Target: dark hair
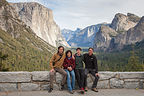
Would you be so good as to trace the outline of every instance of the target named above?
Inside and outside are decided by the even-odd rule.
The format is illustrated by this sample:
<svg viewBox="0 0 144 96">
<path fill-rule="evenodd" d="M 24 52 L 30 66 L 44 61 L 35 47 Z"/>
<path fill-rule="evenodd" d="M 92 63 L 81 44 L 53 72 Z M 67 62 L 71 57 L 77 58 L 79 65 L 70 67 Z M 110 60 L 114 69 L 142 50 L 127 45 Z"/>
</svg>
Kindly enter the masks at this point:
<svg viewBox="0 0 144 96">
<path fill-rule="evenodd" d="M 64 47 L 63 46 L 59 46 L 58 49 L 57 53 L 59 53 L 59 49 L 62 48 L 63 48 L 63 53 L 64 51 Z"/>
<path fill-rule="evenodd" d="M 91 47 L 90 46 L 88 50 L 92 49 L 93 51 L 95 50 Z"/>
<path fill-rule="evenodd" d="M 67 55 L 70 51 L 72 57 L 72 51 L 71 50 L 67 50 L 66 53 L 66 58 L 67 56 Z"/>
<path fill-rule="evenodd" d="M 79 46 L 76 50 L 76 51 L 79 50 L 81 51 L 82 50 Z"/>
</svg>

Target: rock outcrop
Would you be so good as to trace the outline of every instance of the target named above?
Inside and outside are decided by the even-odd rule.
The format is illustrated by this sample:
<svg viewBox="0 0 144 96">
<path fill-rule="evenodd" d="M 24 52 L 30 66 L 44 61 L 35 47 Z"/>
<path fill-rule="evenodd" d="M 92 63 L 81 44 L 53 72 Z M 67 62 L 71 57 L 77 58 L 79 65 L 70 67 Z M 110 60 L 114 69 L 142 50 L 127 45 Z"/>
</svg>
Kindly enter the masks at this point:
<svg viewBox="0 0 144 96">
<path fill-rule="evenodd" d="M 102 27 L 96 35 L 94 41 L 94 49 L 96 49 L 96 51 L 101 50 L 105 51 L 108 50 L 106 51 L 120 50 L 126 45 L 134 44 L 134 43 L 142 41 L 144 38 L 143 31 L 144 33 L 143 26 L 144 28 L 143 22 L 143 18 L 139 19 L 141 18 L 133 14 L 129 13 L 128 12 L 127 16 L 123 14 L 119 13 L 117 14 L 116 14 L 110 25 L 111 26 L 104 27 L 103 25 Z M 114 34 L 113 36 L 110 34 Z"/>
<path fill-rule="evenodd" d="M 131 13 L 127 13 L 128 19 L 133 22 L 138 23 L 141 18 L 140 17 L 136 15 Z"/>
<path fill-rule="evenodd" d="M 30 26 L 30 27 L 36 34 L 38 36 L 50 44 L 56 47 L 58 45 L 63 45 L 69 47 L 68 43 L 65 40 L 62 36 L 60 30 L 59 26 L 57 25 L 53 19 L 53 17 L 52 10 L 47 8 L 40 4 L 32 2 L 28 3 L 11 3 L 10 5 L 15 8 L 16 11 L 19 17 L 26 25 Z"/>
<path fill-rule="evenodd" d="M 43 66 L 49 66 L 47 64 L 53 52 L 55 52 L 55 48 L 39 37 L 33 32 L 33 30 L 18 18 L 18 14 L 17 13 L 13 7 L 9 5 L 9 3 L 4 0 L 0 0 L 0 51 L 4 54 L 8 54 L 8 58 L 7 59 L 3 61 L 4 65 L 7 69 L 7 66 L 9 70 L 16 71 L 18 68 L 19 72 L 21 70 L 27 70 L 36 69 L 39 67 L 37 66 L 42 66 L 47 69 L 49 68 Z M 40 58 L 45 58 L 44 60 Z M 34 64 L 35 68 L 33 66 Z M 25 61 L 25 65 L 24 63 Z M 26 69 L 23 69 L 24 68 Z"/>
<path fill-rule="evenodd" d="M 94 42 L 95 40 L 94 46 L 95 50 L 107 50 L 107 49 L 109 46 L 111 39 L 117 35 L 118 33 L 113 29 L 107 26 L 103 25 L 102 25 L 99 30 L 96 34 L 95 38 Z"/>
<path fill-rule="evenodd" d="M 140 20 L 138 24 L 134 27 L 128 30 L 125 34 L 121 34 L 115 37 L 117 38 L 114 38 L 113 43 L 114 47 L 113 45 L 113 48 L 110 49 L 122 49 L 124 45 L 136 44 L 134 43 L 139 42 L 143 40 L 144 40 L 144 15 Z"/>
<path fill-rule="evenodd" d="M 135 26 L 136 24 L 136 23 L 130 20 L 129 21 L 129 17 L 123 14 L 119 13 L 115 15 L 114 20 L 113 18 L 111 25 L 110 23 L 110 27 L 114 29 L 116 31 L 121 31 L 119 32 L 123 31 L 126 31 Z"/>
</svg>

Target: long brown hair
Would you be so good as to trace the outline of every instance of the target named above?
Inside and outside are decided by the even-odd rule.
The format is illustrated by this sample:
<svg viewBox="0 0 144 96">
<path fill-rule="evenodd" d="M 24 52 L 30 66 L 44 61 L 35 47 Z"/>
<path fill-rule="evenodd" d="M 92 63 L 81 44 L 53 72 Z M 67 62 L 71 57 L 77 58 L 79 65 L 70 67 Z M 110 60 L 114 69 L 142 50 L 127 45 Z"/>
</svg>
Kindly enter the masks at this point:
<svg viewBox="0 0 144 96">
<path fill-rule="evenodd" d="M 59 49 L 62 48 L 63 48 L 63 53 L 64 51 L 64 47 L 63 46 L 59 46 L 58 49 L 57 53 L 59 53 Z"/>
</svg>

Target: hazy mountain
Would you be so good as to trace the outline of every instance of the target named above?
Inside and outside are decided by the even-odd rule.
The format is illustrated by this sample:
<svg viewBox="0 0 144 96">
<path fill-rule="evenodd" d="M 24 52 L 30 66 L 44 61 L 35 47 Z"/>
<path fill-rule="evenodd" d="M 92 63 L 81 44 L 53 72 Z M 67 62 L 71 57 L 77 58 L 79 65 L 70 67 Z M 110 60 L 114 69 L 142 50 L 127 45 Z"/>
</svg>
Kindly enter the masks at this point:
<svg viewBox="0 0 144 96">
<path fill-rule="evenodd" d="M 74 31 L 73 31 L 69 29 L 62 29 L 61 32 L 63 36 L 66 40 L 67 41 L 69 41 L 77 32 L 81 30 L 82 29 L 78 28 Z"/>
<path fill-rule="evenodd" d="M 88 47 L 93 46 L 93 41 L 95 36 L 99 29 L 101 25 L 104 24 L 105 25 L 109 25 L 107 23 L 103 23 L 101 24 L 93 25 L 87 27 L 83 29 L 78 28 L 74 31 L 70 30 L 62 30 L 63 35 L 66 39 L 69 45 L 71 45 L 73 47 L 79 46 L 82 47 Z"/>
</svg>

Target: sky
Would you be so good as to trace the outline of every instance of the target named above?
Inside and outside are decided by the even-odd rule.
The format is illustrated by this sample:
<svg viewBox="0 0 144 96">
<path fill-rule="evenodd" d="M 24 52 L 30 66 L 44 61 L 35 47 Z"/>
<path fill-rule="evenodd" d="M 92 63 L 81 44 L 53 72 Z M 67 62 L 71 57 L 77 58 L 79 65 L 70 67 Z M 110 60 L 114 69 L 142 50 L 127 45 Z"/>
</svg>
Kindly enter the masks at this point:
<svg viewBox="0 0 144 96">
<path fill-rule="evenodd" d="M 9 2 L 37 2 L 53 10 L 54 19 L 61 29 L 65 29 L 63 28 L 74 30 L 77 28 L 84 28 L 88 26 L 93 25 L 104 22 L 111 23 L 111 22 L 114 17 L 116 13 L 124 13 L 122 14 L 132 13 L 137 15 L 141 17 L 142 16 L 144 16 L 144 8 L 143 3 L 144 5 L 144 0 L 6 0 Z"/>
</svg>

